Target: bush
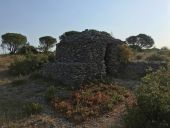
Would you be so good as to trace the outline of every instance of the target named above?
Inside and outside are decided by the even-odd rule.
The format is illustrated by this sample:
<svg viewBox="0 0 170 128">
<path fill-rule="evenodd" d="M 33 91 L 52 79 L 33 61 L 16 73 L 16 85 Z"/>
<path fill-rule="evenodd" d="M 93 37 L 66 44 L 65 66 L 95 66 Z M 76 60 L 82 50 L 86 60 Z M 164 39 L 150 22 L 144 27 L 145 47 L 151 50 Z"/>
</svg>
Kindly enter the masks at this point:
<svg viewBox="0 0 170 128">
<path fill-rule="evenodd" d="M 41 104 L 37 103 L 27 103 L 23 106 L 23 110 L 25 114 L 30 115 L 34 114 L 38 114 L 42 111 L 43 107 Z"/>
<path fill-rule="evenodd" d="M 36 54 L 38 55 L 32 54 L 28 54 L 30 55 L 22 56 L 18 56 L 10 66 L 10 72 L 15 75 L 25 75 L 30 74 L 30 73 L 40 69 L 43 65 L 45 63 L 49 62 L 49 56 L 45 54 Z"/>
<path fill-rule="evenodd" d="M 146 58 L 147 61 L 168 61 L 166 57 L 162 55 L 154 54 Z"/>
<path fill-rule="evenodd" d="M 127 45 L 123 44 L 124 45 L 120 45 L 118 48 L 119 61 L 124 64 L 126 64 L 131 60 L 133 56 L 133 52 L 132 51 Z"/>
<path fill-rule="evenodd" d="M 91 117 L 95 117 L 101 115 L 101 114 L 105 114 L 113 109 L 114 105 L 124 101 L 129 95 L 128 91 L 127 91 L 123 88 L 118 86 L 101 84 L 97 85 L 91 84 L 93 85 L 85 86 L 83 87 L 78 90 L 73 92 L 69 99 L 64 99 L 56 97 L 56 98 L 52 100 L 52 105 L 56 111 L 58 111 L 65 114 L 66 117 L 71 119 L 76 122 L 79 123 Z"/>
<path fill-rule="evenodd" d="M 125 117 L 125 122 L 128 128 L 169 128 L 170 126 L 170 73 L 169 71 L 159 70 L 158 72 L 147 75 L 142 81 L 142 84 L 138 89 L 136 94 L 137 104 L 136 104 L 131 107 L 129 107 L 127 113 Z"/>
<path fill-rule="evenodd" d="M 22 47 L 18 50 L 18 52 L 16 53 L 21 54 L 37 54 L 39 52 L 37 50 L 34 46 L 26 45 Z"/>
<path fill-rule="evenodd" d="M 47 90 L 45 94 L 45 97 L 47 101 L 51 101 L 54 97 L 55 98 L 56 91 L 56 87 L 54 86 L 50 86 Z"/>
</svg>

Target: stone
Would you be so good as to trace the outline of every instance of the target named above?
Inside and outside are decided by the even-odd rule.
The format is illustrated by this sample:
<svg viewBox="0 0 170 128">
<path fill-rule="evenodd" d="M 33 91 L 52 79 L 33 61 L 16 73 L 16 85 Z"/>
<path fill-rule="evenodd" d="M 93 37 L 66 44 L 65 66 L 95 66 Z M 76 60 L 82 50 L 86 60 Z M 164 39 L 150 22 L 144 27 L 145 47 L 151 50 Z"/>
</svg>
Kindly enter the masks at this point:
<svg viewBox="0 0 170 128">
<path fill-rule="evenodd" d="M 118 46 L 123 44 L 124 43 L 120 40 L 114 38 L 109 34 L 105 32 L 102 32 L 94 30 L 86 30 L 82 32 L 68 36 L 64 36 L 61 41 L 57 44 L 56 49 L 56 58 L 55 63 L 51 64 L 47 64 L 43 70 L 43 76 L 51 76 L 53 80 L 54 79 L 63 83 L 64 84 L 77 86 L 75 85 L 80 85 L 88 81 L 90 81 L 96 78 L 101 78 L 106 76 L 108 71 L 110 71 L 112 75 L 116 74 L 118 69 L 119 63 L 117 63 L 117 55 L 116 50 Z"/>
</svg>

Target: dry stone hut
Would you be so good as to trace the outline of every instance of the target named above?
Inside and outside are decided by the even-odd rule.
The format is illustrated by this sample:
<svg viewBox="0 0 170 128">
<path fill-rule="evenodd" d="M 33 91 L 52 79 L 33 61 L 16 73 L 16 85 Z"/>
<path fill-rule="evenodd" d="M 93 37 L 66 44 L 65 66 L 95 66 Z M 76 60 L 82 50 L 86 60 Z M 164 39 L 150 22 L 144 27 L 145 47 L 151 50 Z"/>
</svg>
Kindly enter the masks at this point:
<svg viewBox="0 0 170 128">
<path fill-rule="evenodd" d="M 142 64 L 132 62 L 123 69 L 123 71 L 119 61 L 118 48 L 121 45 L 125 43 L 123 41 L 114 38 L 109 34 L 105 32 L 102 32 L 94 30 L 86 30 L 82 32 L 67 32 L 60 37 L 60 41 L 61 40 L 59 44 L 57 44 L 56 51 L 56 59 L 54 63 L 50 63 L 45 65 L 42 71 L 43 76 L 52 78 L 53 79 L 66 85 L 69 85 L 78 86 L 88 81 L 90 81 L 96 78 L 101 78 L 107 75 L 116 77 L 115 76 L 119 77 L 123 76 L 125 79 L 127 75 L 128 76 L 127 78 L 131 79 L 131 74 L 134 79 L 133 74 L 138 77 L 144 76 L 146 74 L 146 70 L 148 66 L 152 67 L 152 65 L 153 64 L 143 63 L 142 61 Z M 156 67 L 160 67 L 160 63 L 156 65 Z M 154 63 L 153 67 L 155 67 Z"/>
<path fill-rule="evenodd" d="M 58 81 L 62 82 L 63 84 L 70 85 L 79 85 L 87 81 L 92 80 L 97 77 L 98 78 L 102 78 L 100 77 L 106 76 L 107 73 L 114 75 L 118 72 L 119 66 L 119 64 L 117 60 L 117 48 L 118 46 L 123 44 L 124 43 L 120 40 L 114 38 L 109 34 L 105 32 L 102 32 L 94 30 L 86 30 L 82 32 L 68 32 L 61 36 L 61 40 L 59 44 L 57 44 L 56 53 L 56 58 L 55 63 L 49 64 L 46 65 L 43 71 L 44 76 L 49 76 Z"/>
</svg>

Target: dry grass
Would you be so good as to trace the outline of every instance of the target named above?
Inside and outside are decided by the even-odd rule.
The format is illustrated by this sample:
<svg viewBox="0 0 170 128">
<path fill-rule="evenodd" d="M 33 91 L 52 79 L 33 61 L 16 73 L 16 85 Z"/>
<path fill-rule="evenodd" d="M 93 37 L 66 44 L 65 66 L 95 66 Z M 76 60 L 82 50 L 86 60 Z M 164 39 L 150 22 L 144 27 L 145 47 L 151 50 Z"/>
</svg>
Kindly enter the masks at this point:
<svg viewBox="0 0 170 128">
<path fill-rule="evenodd" d="M 14 55 L 0 55 L 0 70 L 5 69 L 9 68 L 8 67 L 13 61 L 15 57 Z"/>
<path fill-rule="evenodd" d="M 9 76 L 8 72 L 8 68 L 13 61 L 15 57 L 15 56 L 4 55 L 0 55 L 0 86 L 3 85 L 9 84 L 12 80 L 13 79 Z"/>
<path fill-rule="evenodd" d="M 137 59 L 139 55 L 140 57 L 139 61 L 140 60 L 141 61 L 145 60 L 149 57 L 153 55 L 161 55 L 165 57 L 169 60 L 170 60 L 170 50 L 165 51 L 159 50 L 144 50 L 146 51 L 139 52 L 135 54 L 134 59 L 135 61 L 136 59 L 139 60 Z"/>
</svg>

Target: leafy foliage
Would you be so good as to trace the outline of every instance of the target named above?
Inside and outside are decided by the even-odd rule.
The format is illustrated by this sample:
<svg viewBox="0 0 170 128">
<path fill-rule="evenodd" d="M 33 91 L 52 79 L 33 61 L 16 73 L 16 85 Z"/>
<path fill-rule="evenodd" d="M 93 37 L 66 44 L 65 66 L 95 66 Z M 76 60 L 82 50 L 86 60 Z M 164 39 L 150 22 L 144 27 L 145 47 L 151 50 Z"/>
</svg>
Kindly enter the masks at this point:
<svg viewBox="0 0 170 128">
<path fill-rule="evenodd" d="M 54 38 L 50 36 L 45 36 L 40 38 L 39 37 L 40 45 L 40 49 L 44 52 L 48 52 L 54 45 L 57 41 L 56 38 Z"/>
<path fill-rule="evenodd" d="M 136 91 L 137 104 L 133 105 L 133 106 L 128 108 L 128 112 L 125 119 L 126 124 L 128 127 L 129 128 L 169 128 L 170 126 L 170 73 L 169 71 L 165 71 L 162 69 L 155 73 L 150 74 L 145 77 L 142 81 L 142 85 L 138 88 L 137 93 Z"/>
<path fill-rule="evenodd" d="M 14 33 L 7 33 L 3 35 L 2 36 L 2 46 L 7 48 L 10 52 L 12 54 L 16 53 L 16 52 L 21 46 L 26 44 L 27 40 L 26 36 L 20 34 Z"/>
<path fill-rule="evenodd" d="M 139 49 L 139 48 L 143 49 L 141 48 L 151 48 L 154 44 L 154 40 L 149 36 L 145 34 L 138 34 L 140 35 L 128 37 L 126 40 L 127 44 L 128 44 L 132 47 Z"/>
<path fill-rule="evenodd" d="M 23 47 L 19 48 L 17 53 L 20 54 L 37 54 L 38 52 L 36 48 L 35 47 L 28 44 L 24 45 Z"/>
</svg>

